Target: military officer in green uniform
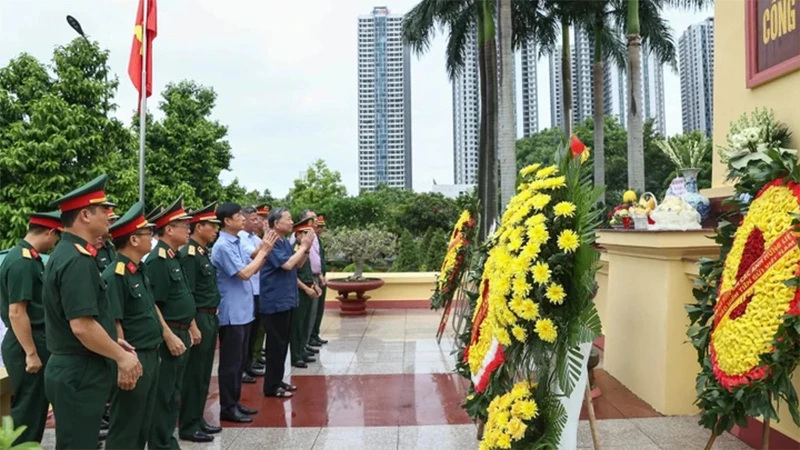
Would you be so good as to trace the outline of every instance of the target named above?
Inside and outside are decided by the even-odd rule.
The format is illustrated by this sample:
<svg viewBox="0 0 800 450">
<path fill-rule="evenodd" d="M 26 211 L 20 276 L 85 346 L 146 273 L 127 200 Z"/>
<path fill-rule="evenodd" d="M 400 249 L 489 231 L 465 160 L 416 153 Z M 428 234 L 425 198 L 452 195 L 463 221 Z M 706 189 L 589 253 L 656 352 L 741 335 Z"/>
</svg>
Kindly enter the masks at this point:
<svg viewBox="0 0 800 450">
<path fill-rule="evenodd" d="M 49 252 L 58 240 L 61 231 L 60 211 L 49 213 L 35 213 L 30 215 L 28 231 L 24 238 L 8 252 L 0 268 L 0 316 L 8 329 L 2 343 L 2 356 L 10 381 L 12 394 L 11 415 L 16 426 L 27 425 L 26 429 L 18 438 L 16 443 L 33 441 L 40 442 L 44 432 L 49 405 L 44 390 L 44 369 L 50 355 L 46 347 L 42 290 L 42 281 L 44 269 L 41 253 Z"/>
<path fill-rule="evenodd" d="M 188 348 L 200 342 L 201 336 L 195 322 L 196 309 L 195 302 L 182 267 L 179 248 L 187 244 L 189 239 L 189 216 L 183 208 L 183 200 L 180 196 L 173 204 L 163 210 L 152 219 L 156 226 L 158 241 L 146 260 L 146 272 L 150 281 L 157 308 L 162 321 L 164 342 L 160 349 L 161 361 L 153 423 L 148 444 L 148 449 L 179 449 L 178 443 L 173 435 L 178 418 L 180 397 L 184 375 L 189 356 Z"/>
<path fill-rule="evenodd" d="M 135 347 L 143 373 L 133 390 L 128 391 L 117 389 L 113 390 L 110 411 L 110 426 L 105 449 L 144 449 L 150 433 L 155 403 L 160 362 L 158 348 L 163 342 L 162 327 L 141 258 L 151 250 L 151 240 L 154 225 L 147 222 L 143 215 L 143 203 L 137 201 L 110 229 L 110 235 L 117 250 L 115 260 L 103 271 L 103 278 L 107 284 L 109 301 L 115 319 L 118 336 Z"/>
<path fill-rule="evenodd" d="M 320 329 L 324 311 L 325 300 L 327 293 L 327 282 L 326 277 L 327 273 L 326 258 L 324 247 L 321 237 L 325 230 L 326 224 L 325 215 L 318 212 L 314 228 L 317 238 L 314 240 L 317 245 L 321 268 L 321 273 L 315 276 L 318 285 L 321 291 L 321 295 L 317 300 L 317 307 L 315 317 L 312 318 L 313 322 L 309 346 L 319 347 L 329 342 L 321 338 L 320 333 Z"/>
<path fill-rule="evenodd" d="M 95 257 L 97 252 L 92 243 L 108 232 L 108 219 L 106 209 L 115 205 L 108 201 L 103 190 L 107 177 L 103 174 L 85 185 L 65 195 L 53 203 L 61 209 L 61 220 L 65 230 L 60 241 L 52 252 L 45 269 L 43 288 L 45 315 L 46 343 L 51 356 L 45 368 L 45 390 L 47 398 L 53 406 L 56 424 L 56 449 L 88 449 L 96 447 L 102 417 L 113 380 L 112 361 L 116 362 L 118 387 L 125 390 L 133 389 L 143 371 L 134 349 L 122 339 L 118 340 L 114 321 L 107 296 L 107 286 L 101 277 Z"/>
<path fill-rule="evenodd" d="M 222 427 L 206 424 L 203 415 L 208 395 L 216 347 L 219 324 L 217 309 L 220 303 L 220 294 L 217 284 L 216 270 L 210 261 L 208 246 L 214 242 L 219 231 L 219 221 L 215 214 L 216 201 L 199 211 L 191 211 L 190 230 L 191 234 L 188 244 L 180 250 L 180 260 L 187 281 L 195 301 L 196 312 L 195 321 L 202 337 L 201 342 L 191 349 L 182 387 L 179 421 L 179 435 L 180 439 L 196 442 L 208 442 L 214 439 L 210 434 L 221 433 Z"/>
<path fill-rule="evenodd" d="M 299 305 L 292 312 L 290 338 L 290 349 L 293 367 L 308 368 L 307 363 L 317 361 L 307 351 L 311 304 L 321 293 L 314 280 L 310 261 L 307 257 L 304 263 L 299 269 L 297 273 L 298 280 L 297 285 L 299 293 Z M 295 241 L 294 245 L 295 253 L 299 249 L 302 236 L 308 233 L 313 233 L 314 217 L 308 217 L 294 224 Z"/>
<path fill-rule="evenodd" d="M 97 252 L 96 258 L 101 271 L 101 273 L 116 259 L 116 252 L 109 233 L 98 239 Z M 119 219 L 119 215 L 116 214 L 113 209 L 109 208 L 107 212 L 110 226 L 114 224 L 117 219 Z"/>
</svg>

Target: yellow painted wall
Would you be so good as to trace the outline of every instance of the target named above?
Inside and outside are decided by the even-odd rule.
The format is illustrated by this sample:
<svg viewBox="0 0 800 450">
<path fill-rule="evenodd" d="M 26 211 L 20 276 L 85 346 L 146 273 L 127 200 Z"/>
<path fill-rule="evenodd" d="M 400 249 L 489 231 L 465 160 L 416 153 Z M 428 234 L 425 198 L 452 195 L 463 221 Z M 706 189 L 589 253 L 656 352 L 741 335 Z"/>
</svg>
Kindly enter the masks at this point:
<svg viewBox="0 0 800 450">
<path fill-rule="evenodd" d="M 429 300 L 435 287 L 436 272 L 395 273 L 391 272 L 389 273 L 364 273 L 364 277 L 384 279 L 385 284 L 381 288 L 367 293 L 370 297 L 369 302 L 378 301 L 407 300 Z M 348 277 L 353 273 L 328 273 L 327 279 L 329 280 Z M 326 297 L 326 302 L 339 302 L 336 298 L 337 292 L 329 288 Z"/>
<path fill-rule="evenodd" d="M 715 22 L 714 99 L 714 125 L 713 140 L 715 145 L 726 145 L 726 137 L 730 123 L 737 120 L 743 113 L 751 111 L 758 107 L 767 107 L 773 109 L 777 119 L 787 124 L 794 135 L 792 148 L 800 148 L 800 71 L 796 71 L 753 89 L 746 89 L 745 14 L 744 0 L 722 0 L 715 2 L 714 13 Z M 712 187 L 717 188 L 725 185 L 726 172 L 715 150 L 712 174 Z"/>
</svg>

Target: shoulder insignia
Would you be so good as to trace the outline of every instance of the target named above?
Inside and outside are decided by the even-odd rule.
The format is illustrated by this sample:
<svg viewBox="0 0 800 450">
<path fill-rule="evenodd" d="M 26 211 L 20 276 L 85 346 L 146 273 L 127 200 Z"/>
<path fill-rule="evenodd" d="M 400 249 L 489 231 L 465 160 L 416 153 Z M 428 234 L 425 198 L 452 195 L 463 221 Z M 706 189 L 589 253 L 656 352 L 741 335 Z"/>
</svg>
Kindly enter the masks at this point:
<svg viewBox="0 0 800 450">
<path fill-rule="evenodd" d="M 22 248 L 22 257 L 26 259 L 31 259 L 32 257 L 30 250 L 26 248 Z"/>
<path fill-rule="evenodd" d="M 123 262 L 119 261 L 116 264 L 115 271 L 114 271 L 116 275 L 120 275 L 121 276 L 125 274 L 125 265 Z"/>
<path fill-rule="evenodd" d="M 89 250 L 88 250 L 79 244 L 75 242 L 74 246 L 78 252 L 86 256 L 92 256 L 92 255 Z"/>
<path fill-rule="evenodd" d="M 172 249 L 168 249 L 170 250 L 167 250 L 167 254 L 168 253 L 170 258 L 174 258 L 175 256 L 175 254 Z"/>
<path fill-rule="evenodd" d="M 163 248 L 159 248 L 158 252 L 158 256 L 163 259 L 166 259 L 167 257 L 167 253 L 165 249 Z"/>
<path fill-rule="evenodd" d="M 190 256 L 195 256 L 196 252 L 196 250 L 195 246 L 191 245 L 189 245 L 187 250 L 187 254 Z"/>
</svg>

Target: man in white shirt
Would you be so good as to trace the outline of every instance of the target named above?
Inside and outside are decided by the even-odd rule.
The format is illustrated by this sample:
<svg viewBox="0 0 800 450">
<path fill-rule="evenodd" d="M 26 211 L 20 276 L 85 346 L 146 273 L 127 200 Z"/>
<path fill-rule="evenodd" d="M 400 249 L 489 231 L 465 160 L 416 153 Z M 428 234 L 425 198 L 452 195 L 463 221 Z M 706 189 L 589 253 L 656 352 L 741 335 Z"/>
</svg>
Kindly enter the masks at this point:
<svg viewBox="0 0 800 450">
<path fill-rule="evenodd" d="M 252 260 L 256 253 L 261 240 L 259 233 L 263 233 L 263 221 L 255 207 L 246 207 L 241 211 L 245 217 L 245 222 L 244 229 L 240 231 L 238 235 L 245 254 Z M 259 325 L 259 320 L 255 319 L 249 326 L 249 342 L 246 348 L 249 350 L 248 354 L 243 355 L 242 378 L 243 383 L 255 383 L 255 377 L 263 376 L 265 372 L 265 366 L 254 359 L 254 349 L 255 348 Z M 259 311 L 260 276 L 253 276 L 249 281 L 253 289 L 255 310 L 255 317 L 260 318 Z"/>
</svg>

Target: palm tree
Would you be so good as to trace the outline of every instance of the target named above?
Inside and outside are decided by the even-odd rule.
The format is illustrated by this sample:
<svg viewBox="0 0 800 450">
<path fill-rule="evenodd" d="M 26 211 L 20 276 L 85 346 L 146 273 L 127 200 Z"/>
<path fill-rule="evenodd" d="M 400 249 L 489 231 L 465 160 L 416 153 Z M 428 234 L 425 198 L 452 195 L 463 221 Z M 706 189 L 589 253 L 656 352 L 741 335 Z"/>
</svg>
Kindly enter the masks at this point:
<svg viewBox="0 0 800 450">
<path fill-rule="evenodd" d="M 653 52 L 660 61 L 675 61 L 675 53 L 674 42 L 671 37 L 671 29 L 661 17 L 661 12 L 665 6 L 700 9 L 712 4 L 713 0 L 622 0 L 615 0 L 625 5 L 625 27 L 627 34 L 628 64 L 628 114 L 627 118 L 628 138 L 628 184 L 631 189 L 644 189 L 644 160 L 642 95 L 641 48 L 643 43 L 647 44 L 648 51 Z M 652 20 L 646 23 L 645 18 Z"/>
<path fill-rule="evenodd" d="M 499 60 L 499 110 L 498 133 L 498 149 L 500 176 L 500 203 L 502 209 L 508 204 L 515 192 L 516 176 L 517 169 L 516 162 L 515 110 L 514 106 L 513 83 L 515 75 L 512 64 L 513 53 L 511 0 L 498 0 L 498 13 L 499 17 L 497 31 L 499 46 L 498 56 Z"/>
<path fill-rule="evenodd" d="M 427 51 L 438 25 L 449 33 L 446 51 L 446 67 L 451 80 L 456 78 L 463 69 L 469 39 L 477 36 L 480 85 L 480 118 L 478 192 L 481 205 L 480 238 L 484 239 L 498 214 L 497 177 L 497 104 L 498 90 L 497 45 L 495 37 L 494 8 L 495 0 L 422 0 L 405 15 L 403 26 L 404 41 L 419 55 Z M 512 45 L 514 49 L 530 36 L 538 36 L 536 21 L 542 18 L 538 0 L 512 0 L 511 31 Z M 541 35 L 548 39 L 548 29 L 544 29 Z"/>
</svg>

